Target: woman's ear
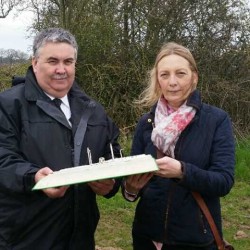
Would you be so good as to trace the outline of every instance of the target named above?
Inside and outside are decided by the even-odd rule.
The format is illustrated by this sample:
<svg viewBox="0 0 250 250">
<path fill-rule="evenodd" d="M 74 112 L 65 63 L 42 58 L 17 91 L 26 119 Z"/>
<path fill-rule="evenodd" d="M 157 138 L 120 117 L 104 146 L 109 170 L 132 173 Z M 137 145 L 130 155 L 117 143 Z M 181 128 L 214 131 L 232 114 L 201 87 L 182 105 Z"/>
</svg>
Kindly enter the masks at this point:
<svg viewBox="0 0 250 250">
<path fill-rule="evenodd" d="M 193 72 L 193 80 L 194 88 L 196 88 L 198 83 L 198 76 L 197 72 Z"/>
</svg>

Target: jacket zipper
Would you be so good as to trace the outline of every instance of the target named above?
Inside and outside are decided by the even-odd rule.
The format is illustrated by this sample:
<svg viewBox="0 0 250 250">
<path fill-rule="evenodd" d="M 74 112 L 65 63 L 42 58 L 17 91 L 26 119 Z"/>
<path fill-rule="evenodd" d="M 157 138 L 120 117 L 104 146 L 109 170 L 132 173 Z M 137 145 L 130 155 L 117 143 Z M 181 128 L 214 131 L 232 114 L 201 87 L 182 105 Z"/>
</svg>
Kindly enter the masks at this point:
<svg viewBox="0 0 250 250">
<path fill-rule="evenodd" d="M 170 191 L 167 201 L 168 202 L 167 207 L 165 214 L 164 229 L 164 237 L 163 241 L 166 242 L 167 242 L 168 235 L 167 232 L 168 226 L 168 222 L 169 210 L 171 205 L 172 199 L 174 192 L 175 183 L 170 183 L 170 188 L 169 186 Z"/>
<path fill-rule="evenodd" d="M 206 229 L 204 221 L 204 217 L 202 212 L 199 208 L 199 213 L 200 215 L 199 216 L 202 229 L 203 233 L 206 234 L 207 233 L 207 229 Z"/>
</svg>

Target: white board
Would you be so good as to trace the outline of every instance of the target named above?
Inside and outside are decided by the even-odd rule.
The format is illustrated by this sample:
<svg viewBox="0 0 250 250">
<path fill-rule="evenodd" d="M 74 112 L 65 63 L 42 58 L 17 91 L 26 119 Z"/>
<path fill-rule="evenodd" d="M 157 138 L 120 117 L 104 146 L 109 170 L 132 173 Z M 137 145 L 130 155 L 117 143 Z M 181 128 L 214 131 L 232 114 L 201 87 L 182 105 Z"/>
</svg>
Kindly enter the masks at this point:
<svg viewBox="0 0 250 250">
<path fill-rule="evenodd" d="M 151 172 L 158 170 L 158 167 L 156 163 L 154 158 L 150 155 L 141 154 L 143 155 L 132 156 L 120 158 L 113 159 L 105 161 L 98 163 L 63 169 L 59 171 L 56 171 L 41 179 L 33 188 L 33 190 L 45 189 L 47 188 L 63 186 L 105 179 L 115 178 L 137 174 Z"/>
</svg>

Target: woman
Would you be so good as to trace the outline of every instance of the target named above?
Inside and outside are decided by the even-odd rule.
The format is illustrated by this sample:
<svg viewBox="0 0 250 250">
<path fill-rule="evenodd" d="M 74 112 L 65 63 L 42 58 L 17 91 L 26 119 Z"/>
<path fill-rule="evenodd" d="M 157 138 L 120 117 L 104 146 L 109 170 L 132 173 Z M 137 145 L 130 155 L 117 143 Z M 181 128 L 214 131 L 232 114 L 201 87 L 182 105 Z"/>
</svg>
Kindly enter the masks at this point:
<svg viewBox="0 0 250 250">
<path fill-rule="evenodd" d="M 130 176 L 123 182 L 123 195 L 127 200 L 132 201 L 139 199 L 135 214 L 132 233 L 134 250 L 153 250 L 157 249 L 166 250 L 189 250 L 199 249 L 208 250 L 217 249 L 214 238 L 207 221 L 192 195 L 193 191 L 200 193 L 204 199 L 222 236 L 220 197 L 227 195 L 234 184 L 235 149 L 233 133 L 230 119 L 226 112 L 213 106 L 202 103 L 200 94 L 196 89 L 198 81 L 198 71 L 194 58 L 188 49 L 175 43 L 167 43 L 161 48 L 150 74 L 149 84 L 138 104 L 145 107 L 152 107 L 150 112 L 143 115 L 139 121 L 135 131 L 131 155 L 150 154 L 156 158 L 159 169 L 156 173 Z"/>
</svg>

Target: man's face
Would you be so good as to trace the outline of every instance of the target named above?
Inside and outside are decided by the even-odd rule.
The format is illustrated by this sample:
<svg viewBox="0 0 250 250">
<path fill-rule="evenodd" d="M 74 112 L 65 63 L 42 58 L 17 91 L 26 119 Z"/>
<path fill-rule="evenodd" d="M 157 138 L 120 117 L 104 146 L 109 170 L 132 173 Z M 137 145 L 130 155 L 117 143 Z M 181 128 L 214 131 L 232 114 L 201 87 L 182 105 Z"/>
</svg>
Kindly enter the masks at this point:
<svg viewBox="0 0 250 250">
<path fill-rule="evenodd" d="M 54 97 L 60 98 L 66 95 L 71 87 L 73 83 L 75 76 L 75 65 L 76 61 L 75 54 L 75 50 L 70 44 L 64 43 L 47 43 L 39 49 L 37 57 L 32 59 L 32 63 L 33 69 L 37 79 L 39 85 L 45 92 Z"/>
</svg>

